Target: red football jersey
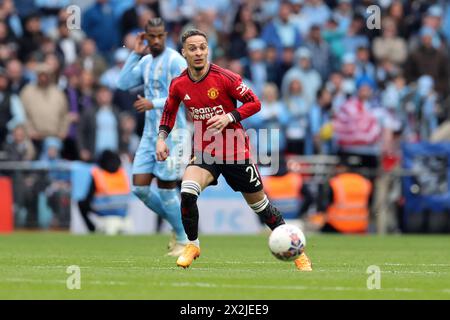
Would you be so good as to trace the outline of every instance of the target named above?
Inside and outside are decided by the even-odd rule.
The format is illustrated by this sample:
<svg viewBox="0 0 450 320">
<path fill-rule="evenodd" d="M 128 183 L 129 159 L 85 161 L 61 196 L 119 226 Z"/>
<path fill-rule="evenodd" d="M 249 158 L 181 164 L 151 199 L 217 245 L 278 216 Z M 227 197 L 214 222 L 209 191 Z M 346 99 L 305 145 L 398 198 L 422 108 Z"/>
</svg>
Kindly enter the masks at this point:
<svg viewBox="0 0 450 320">
<path fill-rule="evenodd" d="M 244 84 L 240 76 L 228 70 L 222 68 L 214 64 L 210 64 L 207 73 L 200 79 L 195 81 L 191 78 L 187 69 L 178 76 L 172 80 L 160 123 L 160 129 L 169 133 L 174 125 L 179 105 L 183 102 L 194 123 L 193 151 L 206 153 L 216 158 L 228 161 L 233 160 L 242 160 L 250 158 L 249 141 L 240 121 L 260 111 L 261 103 L 251 89 Z M 214 135 L 207 130 L 207 122 L 212 116 L 230 113 L 235 121 L 227 126 L 221 133 Z M 244 103 L 237 109 L 237 99 Z"/>
</svg>

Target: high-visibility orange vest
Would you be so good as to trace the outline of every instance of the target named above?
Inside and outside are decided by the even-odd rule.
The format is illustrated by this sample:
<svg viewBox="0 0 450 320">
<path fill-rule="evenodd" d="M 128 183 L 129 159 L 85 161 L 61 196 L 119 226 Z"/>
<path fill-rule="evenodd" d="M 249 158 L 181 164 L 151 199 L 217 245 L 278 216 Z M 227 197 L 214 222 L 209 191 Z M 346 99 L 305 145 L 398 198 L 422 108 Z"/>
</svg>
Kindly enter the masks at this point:
<svg viewBox="0 0 450 320">
<path fill-rule="evenodd" d="M 113 173 L 109 172 L 98 167 L 92 167 L 92 175 L 95 182 L 96 188 L 96 194 L 103 195 L 110 195 L 128 193 L 130 192 L 130 188 L 129 183 L 128 176 L 124 168 L 119 168 L 119 170 Z"/>
<path fill-rule="evenodd" d="M 282 176 L 267 176 L 263 178 L 264 190 L 270 200 L 277 208 L 282 213 L 285 218 L 295 218 L 298 213 L 300 202 L 300 190 L 302 186 L 302 178 L 300 174 L 290 172 Z"/>
<path fill-rule="evenodd" d="M 95 191 L 94 200 L 92 205 L 93 209 L 101 215 L 114 215 L 125 216 L 129 198 L 130 190 L 129 179 L 126 171 L 122 168 L 113 173 L 104 170 L 98 167 L 94 167 L 92 170 L 92 175 L 95 185 Z"/>
<path fill-rule="evenodd" d="M 330 180 L 330 185 L 333 191 L 333 203 L 327 210 L 327 222 L 337 230 L 343 233 L 361 233 L 366 232 L 368 227 L 369 213 L 368 204 L 372 186 L 371 182 L 359 174 L 351 173 L 344 173 L 338 175 Z"/>
</svg>

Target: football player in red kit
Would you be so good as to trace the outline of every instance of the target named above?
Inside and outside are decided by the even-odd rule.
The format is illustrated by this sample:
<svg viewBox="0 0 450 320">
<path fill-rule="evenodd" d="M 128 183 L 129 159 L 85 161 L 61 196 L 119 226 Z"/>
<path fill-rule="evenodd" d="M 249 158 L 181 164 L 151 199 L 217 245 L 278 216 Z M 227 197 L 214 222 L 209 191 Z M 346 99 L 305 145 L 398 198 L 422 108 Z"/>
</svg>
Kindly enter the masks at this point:
<svg viewBox="0 0 450 320">
<path fill-rule="evenodd" d="M 206 33 L 192 28 L 182 35 L 182 55 L 186 58 L 188 68 L 172 80 L 161 120 L 156 148 L 157 159 L 162 162 L 168 157 L 169 151 L 165 140 L 174 126 L 179 105 L 183 103 L 189 112 L 194 123 L 194 138 L 192 159 L 184 174 L 181 189 L 181 210 L 183 226 L 190 241 L 177 261 L 177 265 L 186 268 L 200 255 L 200 244 L 198 238 L 198 216 L 197 197 L 208 185 L 215 184 L 221 173 L 233 190 L 241 192 L 249 206 L 258 214 L 271 230 L 285 223 L 280 213 L 269 201 L 263 190 L 262 182 L 256 166 L 251 159 L 248 140 L 240 121 L 258 112 L 261 107 L 260 102 L 251 89 L 244 84 L 239 75 L 208 62 L 208 45 Z M 302 253 L 295 261 L 297 268 L 303 271 L 312 271 L 312 265 L 306 254 Z M 237 109 L 237 99 L 244 103 Z"/>
</svg>

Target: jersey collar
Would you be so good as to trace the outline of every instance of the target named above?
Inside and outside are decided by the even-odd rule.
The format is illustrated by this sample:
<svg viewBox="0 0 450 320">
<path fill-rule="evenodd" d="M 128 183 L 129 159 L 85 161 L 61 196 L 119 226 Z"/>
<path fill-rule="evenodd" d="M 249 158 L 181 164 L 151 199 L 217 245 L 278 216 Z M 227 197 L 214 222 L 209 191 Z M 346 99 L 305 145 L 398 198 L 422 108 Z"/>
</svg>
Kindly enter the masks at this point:
<svg viewBox="0 0 450 320">
<path fill-rule="evenodd" d="M 212 63 L 209 63 L 207 72 L 199 79 L 198 80 L 194 80 L 191 76 L 190 71 L 189 73 L 189 69 L 187 69 L 187 74 L 189 78 L 192 82 L 197 83 L 201 82 L 202 80 L 206 78 L 206 77 L 209 73 L 210 72 Z"/>
</svg>

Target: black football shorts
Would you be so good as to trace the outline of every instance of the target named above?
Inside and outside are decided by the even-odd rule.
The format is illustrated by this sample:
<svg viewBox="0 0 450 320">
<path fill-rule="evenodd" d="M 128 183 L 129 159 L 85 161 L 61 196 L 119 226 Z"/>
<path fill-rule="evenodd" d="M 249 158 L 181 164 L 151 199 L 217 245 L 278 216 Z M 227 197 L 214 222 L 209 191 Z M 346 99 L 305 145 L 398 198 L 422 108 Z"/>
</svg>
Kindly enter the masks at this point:
<svg viewBox="0 0 450 320">
<path fill-rule="evenodd" d="M 214 181 L 209 185 L 217 185 L 217 180 L 222 173 L 227 183 L 235 192 L 253 193 L 263 190 L 263 185 L 262 180 L 256 164 L 253 164 L 251 160 L 247 159 L 244 163 L 207 163 L 203 161 L 192 161 L 187 166 L 198 166 L 210 172 L 214 178 Z"/>
</svg>

